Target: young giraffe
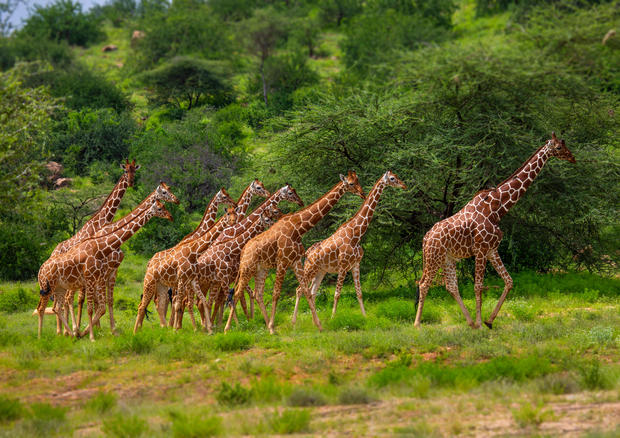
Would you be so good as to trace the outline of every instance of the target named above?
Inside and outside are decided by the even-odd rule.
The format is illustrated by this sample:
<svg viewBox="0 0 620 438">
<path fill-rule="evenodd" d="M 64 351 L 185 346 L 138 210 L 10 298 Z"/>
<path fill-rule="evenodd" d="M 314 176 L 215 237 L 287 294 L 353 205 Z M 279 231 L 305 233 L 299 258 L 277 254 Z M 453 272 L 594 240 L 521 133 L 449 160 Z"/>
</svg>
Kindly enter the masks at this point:
<svg viewBox="0 0 620 438">
<path fill-rule="evenodd" d="M 131 213 L 117 221 L 105 226 L 95 233 L 95 238 L 112 232 L 126 225 L 134 220 L 158 201 L 179 204 L 178 198 L 171 192 L 169 187 L 164 182 L 160 182 L 157 188 L 134 209 Z M 113 313 L 113 301 L 114 297 L 113 292 L 115 284 L 117 271 L 124 258 L 124 252 L 119 249 L 111 254 L 109 259 L 110 273 L 106 281 L 106 299 L 110 320 L 111 333 L 115 333 L 115 325 Z M 72 322 L 74 326 L 74 330 L 81 325 L 82 310 L 85 299 L 85 294 L 83 288 L 78 295 L 78 307 L 77 326 L 76 324 L 72 305 L 74 298 L 74 291 L 68 291 L 65 304 L 72 312 Z"/>
<path fill-rule="evenodd" d="M 254 179 L 241 194 L 237 202 L 237 206 L 235 210 L 236 214 L 236 220 L 239 221 L 244 218 L 252 199 L 255 195 L 260 197 L 269 198 L 271 195 L 265 188 L 262 182 L 257 179 Z M 200 236 L 209 230 L 214 225 L 211 222 L 211 217 L 207 215 L 208 207 L 207 208 L 201 222 L 197 228 L 182 239 L 177 245 L 181 244 L 187 241 Z M 167 305 L 174 292 L 172 288 L 169 288 L 167 297 L 165 294 L 157 294 L 154 299 L 157 305 L 165 306 L 164 315 L 167 311 Z M 219 220 L 224 220 L 226 216 L 222 216 Z M 212 224 L 208 226 L 210 222 Z"/>
<path fill-rule="evenodd" d="M 110 234 L 86 240 L 65 253 L 49 259 L 41 266 L 38 276 L 38 281 L 42 298 L 37 309 L 39 313 L 38 335 L 40 338 L 45 307 L 50 296 L 54 296 L 57 301 L 58 309 L 63 309 L 66 290 L 86 287 L 89 311 L 95 304 L 97 307 L 94 318 L 90 319 L 89 324 L 84 332 L 77 331 L 74 335 L 81 336 L 90 333 L 90 339 L 94 342 L 93 326 L 105 312 L 105 282 L 109 269 L 107 261 L 111 253 L 115 251 L 152 217 L 156 216 L 172 220 L 172 216 L 158 200 L 150 209 L 124 227 Z M 65 328 L 69 330 L 66 318 L 62 312 L 57 312 Z"/>
<path fill-rule="evenodd" d="M 363 315 L 366 316 L 362 298 L 362 293 L 360 281 L 360 263 L 363 257 L 363 249 L 360 242 L 369 225 L 385 187 L 390 186 L 406 189 L 406 185 L 391 171 L 388 171 L 378 179 L 357 213 L 348 221 L 339 227 L 336 232 L 326 239 L 311 246 L 306 252 L 306 260 L 304 266 L 305 285 L 311 284 L 310 293 L 314 300 L 325 273 L 338 273 L 338 277 L 335 291 L 332 318 L 335 314 L 341 291 L 347 272 L 352 271 L 357 298 Z M 301 293 L 302 289 L 298 288 L 292 321 L 295 325 Z"/>
<path fill-rule="evenodd" d="M 231 207 L 227 212 L 225 221 L 220 220 L 201 236 L 159 253 L 159 257 L 151 259 L 148 264 L 144 279 L 142 297 L 134 327 L 134 334 L 141 326 L 146 312 L 146 308 L 157 291 L 158 296 L 157 309 L 162 327 L 168 325 L 166 321 L 167 299 L 167 290 L 172 289 L 177 291 L 173 296 L 173 303 L 178 293 L 177 287 L 179 274 L 186 265 L 194 263 L 197 258 L 211 243 L 223 228 L 235 222 L 236 218 L 235 208 Z M 196 324 L 192 313 L 189 314 L 195 329 Z M 220 203 L 224 202 L 223 198 L 216 201 Z M 234 202 L 228 198 L 227 203 Z M 174 311 L 171 316 L 171 321 Z"/>
<path fill-rule="evenodd" d="M 473 328 L 479 328 L 481 324 L 481 298 L 486 263 L 488 259 L 504 281 L 505 287 L 494 310 L 485 324 L 490 328 L 513 284 L 512 280 L 501 260 L 497 250 L 503 235 L 498 226 L 501 219 L 520 198 L 537 176 L 549 158 L 554 157 L 573 163 L 577 162 L 571 152 L 566 148 L 564 140 L 559 141 L 553 132 L 552 137 L 541 147 L 518 169 L 507 179 L 494 189 L 481 191 L 456 214 L 435 224 L 426 234 L 423 240 L 423 273 L 419 283 L 419 301 L 414 326 L 419 327 L 425 298 L 429 288 L 439 268 L 443 267 L 446 288 L 458 303 L 469 325 Z M 475 256 L 475 275 L 476 321 L 473 322 L 459 294 L 456 271 L 456 261 Z"/>
<path fill-rule="evenodd" d="M 273 224 L 282 214 L 278 208 L 274 207 L 266 210 L 246 231 L 235 238 L 217 244 L 213 244 L 202 253 L 198 259 L 196 264 L 189 267 L 179 276 L 179 284 L 181 295 L 190 306 L 190 313 L 193 300 L 192 293 L 198 293 L 199 289 L 202 295 L 206 296 L 205 291 L 211 290 L 208 303 L 206 309 L 210 309 L 214 297 L 224 296 L 229 286 L 236 278 L 241 250 L 247 241 Z M 201 317 L 203 321 L 212 319 L 208 313 L 201 312 Z M 181 320 L 177 314 L 176 321 Z"/>
<path fill-rule="evenodd" d="M 277 303 L 286 271 L 289 267 L 293 267 L 296 276 L 304 294 L 309 303 L 315 325 L 322 330 L 314 305 L 303 279 L 303 269 L 301 261 L 304 251 L 301 239 L 304 234 L 315 226 L 317 222 L 325 216 L 343 195 L 347 191 L 355 194 L 364 199 L 364 194 L 355 172 L 349 171 L 347 176 L 340 175 L 341 181 L 323 196 L 309 206 L 298 212 L 286 215 L 269 229 L 250 240 L 242 250 L 239 272 L 239 278 L 236 285 L 231 312 L 226 325 L 225 331 L 229 329 L 235 312 L 236 301 L 244 291 L 250 279 L 255 276 L 255 290 L 254 294 L 270 332 L 274 334 L 274 322 Z M 271 318 L 268 318 L 263 300 L 263 292 L 265 280 L 269 269 L 276 267 L 276 275 L 272 298 Z"/>
<path fill-rule="evenodd" d="M 269 198 L 270 194 L 265 188 L 262 182 L 256 179 L 250 183 L 242 193 L 236 204 L 236 212 L 238 221 L 244 218 L 245 214 L 251 202 L 253 196 L 259 196 L 265 198 Z M 178 244 L 181 244 L 187 241 L 200 236 L 207 232 L 215 223 L 215 217 L 217 213 L 217 208 L 214 213 L 209 209 L 211 205 L 210 203 L 205 210 L 202 220 L 196 229 L 184 237 Z"/>
<path fill-rule="evenodd" d="M 119 180 L 100 208 L 82 227 L 74 236 L 58 244 L 52 252 L 51 257 L 64 253 L 84 240 L 91 237 L 100 229 L 104 226 L 112 222 L 122 199 L 128 187 L 133 187 L 134 181 L 135 173 L 141 166 L 136 164 L 135 159 L 130 163 L 127 159 L 125 164 L 120 166 L 124 171 Z"/>
</svg>

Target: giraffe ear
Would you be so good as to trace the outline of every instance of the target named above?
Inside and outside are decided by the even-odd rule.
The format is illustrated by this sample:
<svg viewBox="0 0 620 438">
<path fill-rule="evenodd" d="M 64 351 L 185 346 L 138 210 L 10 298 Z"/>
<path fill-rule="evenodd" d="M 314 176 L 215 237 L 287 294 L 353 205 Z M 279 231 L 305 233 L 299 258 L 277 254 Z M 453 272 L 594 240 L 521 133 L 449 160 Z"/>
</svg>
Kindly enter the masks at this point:
<svg viewBox="0 0 620 438">
<path fill-rule="evenodd" d="M 136 167 L 135 165 L 135 170 L 136 170 L 140 169 L 141 165 L 137 165 Z"/>
<path fill-rule="evenodd" d="M 126 170 L 125 164 L 121 163 L 120 166 L 121 169 Z"/>
<path fill-rule="evenodd" d="M 555 134 L 555 131 L 553 131 L 552 134 L 552 138 L 553 140 L 557 140 L 557 138 Z"/>
<path fill-rule="evenodd" d="M 341 181 L 346 183 L 347 181 L 346 182 L 346 177 L 344 175 L 340 174 L 339 176 L 341 180 Z"/>
</svg>

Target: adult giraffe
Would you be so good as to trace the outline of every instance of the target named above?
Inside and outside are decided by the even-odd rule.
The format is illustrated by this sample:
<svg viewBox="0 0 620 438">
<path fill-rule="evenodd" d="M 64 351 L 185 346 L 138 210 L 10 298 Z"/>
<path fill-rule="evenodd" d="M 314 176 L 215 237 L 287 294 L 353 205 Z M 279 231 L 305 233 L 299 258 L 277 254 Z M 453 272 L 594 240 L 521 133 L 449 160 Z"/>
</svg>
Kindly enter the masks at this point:
<svg viewBox="0 0 620 438">
<path fill-rule="evenodd" d="M 274 322 L 276 309 L 286 271 L 289 267 L 293 267 L 300 286 L 309 303 L 315 325 L 322 330 L 313 301 L 310 297 L 303 279 L 303 267 L 301 261 L 304 251 L 303 245 L 301 240 L 304 234 L 315 226 L 318 221 L 323 218 L 346 192 L 354 193 L 364 199 L 365 195 L 355 172 L 349 171 L 348 176 L 340 175 L 341 181 L 323 196 L 307 207 L 300 211 L 286 215 L 269 229 L 250 240 L 243 248 L 240 261 L 239 276 L 235 289 L 232 308 L 224 331 L 229 329 L 234 316 L 236 301 L 244 291 L 250 279 L 255 276 L 255 289 L 254 294 L 270 332 L 274 334 Z M 265 281 L 269 269 L 276 267 L 276 272 L 272 300 L 271 318 L 268 318 L 263 300 L 263 293 Z"/>
<path fill-rule="evenodd" d="M 79 330 L 73 334 L 80 337 L 89 332 L 90 339 L 94 341 L 93 326 L 105 312 L 105 282 L 110 269 L 108 262 L 110 254 L 116 250 L 151 218 L 155 215 L 172 221 L 172 217 L 161 202 L 157 201 L 152 207 L 126 226 L 106 235 L 85 240 L 65 253 L 49 259 L 41 266 L 38 275 L 38 281 L 42 298 L 37 309 L 39 313 L 38 335 L 40 338 L 45 307 L 50 296 L 54 296 L 57 301 L 58 308 L 62 310 L 67 290 L 85 288 L 88 300 L 89 318 L 92 313 L 91 307 L 97 305 L 95 317 L 91 319 L 87 328 L 82 334 Z M 57 312 L 64 326 L 69 331 L 66 318 L 62 312 Z"/>
<path fill-rule="evenodd" d="M 314 298 L 324 276 L 327 272 L 338 273 L 338 277 L 335 291 L 332 318 L 335 314 L 337 305 L 346 274 L 351 270 L 353 277 L 357 298 L 363 315 L 366 315 L 363 303 L 360 279 L 360 264 L 364 253 L 360 243 L 361 239 L 366 232 L 385 187 L 390 186 L 406 189 L 406 185 L 391 171 L 386 171 L 377 181 L 356 214 L 348 221 L 343 224 L 330 237 L 311 246 L 306 252 L 306 259 L 304 265 L 305 286 L 311 283 L 310 294 Z M 292 321 L 295 325 L 301 293 L 302 289 L 298 288 Z"/>
<path fill-rule="evenodd" d="M 490 328 L 513 284 L 512 280 L 501 260 L 497 250 L 503 234 L 498 225 L 501 219 L 520 198 L 538 175 L 549 158 L 554 157 L 573 163 L 577 162 L 571 152 L 566 148 L 564 140 L 559 140 L 552 132 L 552 138 L 541 147 L 519 168 L 508 178 L 494 189 L 481 191 L 456 214 L 435 224 L 426 234 L 423 240 L 423 273 L 419 283 L 419 301 L 414 326 L 419 327 L 425 298 L 429 288 L 439 268 L 443 267 L 446 288 L 458 303 L 469 325 L 473 328 L 479 328 L 481 324 L 481 299 L 486 262 L 489 260 L 504 282 L 505 286 L 496 306 L 485 325 Z M 474 323 L 459 294 L 456 271 L 456 261 L 475 256 L 475 276 L 476 320 Z"/>
</svg>

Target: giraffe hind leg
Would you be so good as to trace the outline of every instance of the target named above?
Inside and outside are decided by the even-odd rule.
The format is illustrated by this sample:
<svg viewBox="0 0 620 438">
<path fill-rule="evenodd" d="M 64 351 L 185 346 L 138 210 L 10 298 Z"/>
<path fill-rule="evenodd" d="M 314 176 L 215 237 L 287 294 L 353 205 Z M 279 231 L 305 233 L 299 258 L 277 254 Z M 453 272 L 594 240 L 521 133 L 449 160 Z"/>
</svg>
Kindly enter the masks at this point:
<svg viewBox="0 0 620 438">
<path fill-rule="evenodd" d="M 513 289 L 513 281 L 510 275 L 506 269 L 498 253 L 497 249 L 494 249 L 489 256 L 489 260 L 496 271 L 502 278 L 505 284 L 503 292 L 499 299 L 497 304 L 489 318 L 489 319 L 483 323 L 490 329 L 492 329 L 492 324 L 509 292 Z"/>
</svg>

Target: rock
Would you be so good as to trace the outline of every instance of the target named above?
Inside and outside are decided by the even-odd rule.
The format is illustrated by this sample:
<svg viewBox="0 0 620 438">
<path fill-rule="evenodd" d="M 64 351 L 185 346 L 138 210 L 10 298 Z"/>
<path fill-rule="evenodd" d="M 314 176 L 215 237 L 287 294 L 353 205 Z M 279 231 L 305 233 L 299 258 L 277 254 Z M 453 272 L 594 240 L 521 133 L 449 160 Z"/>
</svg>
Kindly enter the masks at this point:
<svg viewBox="0 0 620 438">
<path fill-rule="evenodd" d="M 118 48 L 116 45 L 110 44 L 108 45 L 107 45 L 102 48 L 102 52 L 109 52 L 118 50 Z"/>
<path fill-rule="evenodd" d="M 146 34 L 145 33 L 145 32 L 138 30 L 134 30 L 131 37 L 131 43 L 132 47 L 134 47 L 140 39 L 144 38 Z"/>
<path fill-rule="evenodd" d="M 49 182 L 53 182 L 60 178 L 64 169 L 62 165 L 57 162 L 51 161 L 47 163 L 46 162 L 45 167 L 48 173 L 47 179 Z"/>
<path fill-rule="evenodd" d="M 54 186 L 57 189 L 64 187 L 68 187 L 68 186 L 72 185 L 72 178 L 59 178 L 55 181 Z"/>
</svg>

